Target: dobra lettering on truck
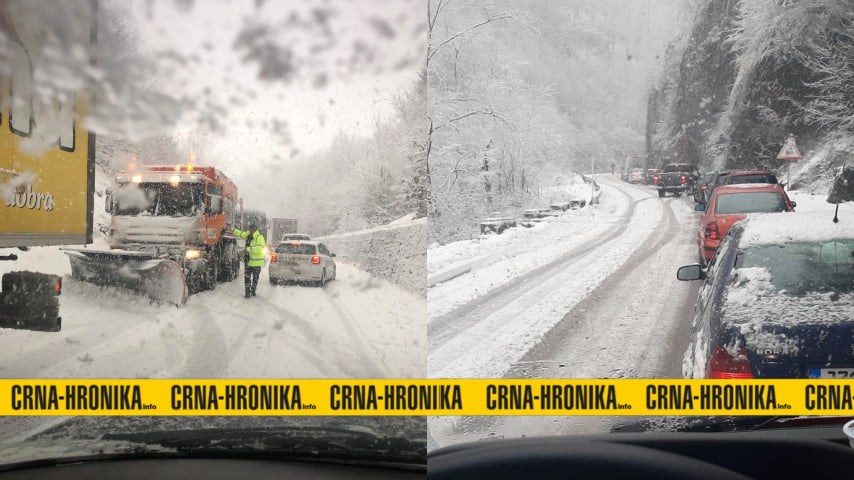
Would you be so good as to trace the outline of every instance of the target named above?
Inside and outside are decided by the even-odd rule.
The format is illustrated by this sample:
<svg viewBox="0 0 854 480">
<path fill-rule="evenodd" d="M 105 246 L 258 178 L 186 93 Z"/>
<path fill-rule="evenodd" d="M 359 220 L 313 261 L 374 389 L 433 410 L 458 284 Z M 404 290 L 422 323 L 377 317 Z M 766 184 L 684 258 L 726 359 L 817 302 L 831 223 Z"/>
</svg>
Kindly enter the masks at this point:
<svg viewBox="0 0 854 480">
<path fill-rule="evenodd" d="M 17 189 L 10 189 L 5 194 L 5 205 L 8 207 L 26 208 L 32 210 L 43 210 L 49 212 L 54 211 L 55 207 L 55 203 L 54 196 L 49 193 L 39 193 L 33 190 L 32 184 L 28 184 L 25 189 L 21 187 Z"/>
</svg>

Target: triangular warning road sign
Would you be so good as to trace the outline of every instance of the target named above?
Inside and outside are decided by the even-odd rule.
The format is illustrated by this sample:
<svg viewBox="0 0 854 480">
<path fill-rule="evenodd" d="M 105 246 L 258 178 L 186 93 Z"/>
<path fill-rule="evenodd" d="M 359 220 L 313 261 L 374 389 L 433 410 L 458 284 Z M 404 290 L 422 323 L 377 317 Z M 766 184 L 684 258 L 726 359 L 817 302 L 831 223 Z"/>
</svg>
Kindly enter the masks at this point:
<svg viewBox="0 0 854 480">
<path fill-rule="evenodd" d="M 785 143 L 780 151 L 777 156 L 777 160 L 792 161 L 797 161 L 801 159 L 801 155 L 797 146 L 794 135 L 790 134 L 787 139 Z"/>
</svg>

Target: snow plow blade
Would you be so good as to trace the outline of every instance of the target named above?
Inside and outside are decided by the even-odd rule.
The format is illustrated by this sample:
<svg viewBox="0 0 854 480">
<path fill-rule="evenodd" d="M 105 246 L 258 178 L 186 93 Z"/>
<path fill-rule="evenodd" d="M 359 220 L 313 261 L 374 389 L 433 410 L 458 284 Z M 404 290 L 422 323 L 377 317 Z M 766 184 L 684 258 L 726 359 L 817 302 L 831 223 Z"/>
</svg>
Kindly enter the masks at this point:
<svg viewBox="0 0 854 480">
<path fill-rule="evenodd" d="M 171 303 L 179 306 L 185 304 L 188 294 L 186 279 L 180 264 L 174 261 L 147 253 L 116 250 L 62 249 L 69 258 L 72 271 L 72 278 L 103 286 L 121 287 L 140 292 L 161 303 Z"/>
</svg>

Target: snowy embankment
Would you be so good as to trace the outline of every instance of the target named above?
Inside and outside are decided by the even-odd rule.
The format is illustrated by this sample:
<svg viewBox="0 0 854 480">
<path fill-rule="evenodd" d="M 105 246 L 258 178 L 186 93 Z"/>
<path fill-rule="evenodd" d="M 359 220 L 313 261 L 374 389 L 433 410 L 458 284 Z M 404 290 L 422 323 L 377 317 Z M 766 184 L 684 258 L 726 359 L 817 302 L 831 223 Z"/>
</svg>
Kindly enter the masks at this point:
<svg viewBox="0 0 854 480">
<path fill-rule="evenodd" d="M 503 284 L 547 265 L 562 255 L 585 243 L 594 241 L 607 231 L 620 223 L 627 211 L 631 200 L 612 187 L 604 186 L 601 203 L 576 210 L 569 210 L 556 217 L 551 217 L 529 228 L 511 228 L 501 235 L 487 235 L 471 240 L 458 241 L 444 245 L 430 245 L 427 250 L 428 284 L 430 288 L 427 294 L 431 317 L 438 317 L 489 293 Z"/>
<path fill-rule="evenodd" d="M 409 215 L 391 223 L 370 229 L 317 238 L 328 244 L 331 251 L 335 252 L 340 260 L 354 264 L 358 268 L 398 285 L 423 298 L 426 291 L 425 278 L 427 222 L 426 218 L 414 219 Z"/>
<path fill-rule="evenodd" d="M 430 275 L 465 264 L 471 267 L 467 273 L 431 288 L 428 292 L 429 318 L 428 323 L 429 349 L 428 366 L 431 377 L 500 377 L 562 319 L 567 312 L 620 267 L 656 229 L 666 213 L 652 190 L 618 184 L 618 180 L 604 180 L 601 205 L 575 211 L 530 229 L 514 229 L 504 235 L 454 243 L 428 249 Z M 684 215 L 690 214 L 688 206 L 683 204 Z"/>
</svg>

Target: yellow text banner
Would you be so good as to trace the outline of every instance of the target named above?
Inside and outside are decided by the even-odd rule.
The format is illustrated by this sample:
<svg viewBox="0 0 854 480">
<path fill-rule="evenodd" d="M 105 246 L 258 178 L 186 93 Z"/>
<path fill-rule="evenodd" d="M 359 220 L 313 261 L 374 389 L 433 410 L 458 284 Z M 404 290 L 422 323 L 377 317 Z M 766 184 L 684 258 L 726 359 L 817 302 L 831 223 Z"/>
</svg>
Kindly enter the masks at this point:
<svg viewBox="0 0 854 480">
<path fill-rule="evenodd" d="M 0 379 L 0 416 L 42 415 L 143 415 L 147 416 L 200 415 L 348 416 L 405 415 L 453 416 L 508 415 L 622 415 L 639 416 L 706 415 L 854 415 L 854 380 L 662 380 L 640 379 L 599 380 L 557 379 L 518 380 L 512 379 L 287 379 L 193 380 L 145 379 L 54 380 L 50 379 Z"/>
</svg>

